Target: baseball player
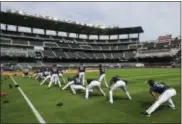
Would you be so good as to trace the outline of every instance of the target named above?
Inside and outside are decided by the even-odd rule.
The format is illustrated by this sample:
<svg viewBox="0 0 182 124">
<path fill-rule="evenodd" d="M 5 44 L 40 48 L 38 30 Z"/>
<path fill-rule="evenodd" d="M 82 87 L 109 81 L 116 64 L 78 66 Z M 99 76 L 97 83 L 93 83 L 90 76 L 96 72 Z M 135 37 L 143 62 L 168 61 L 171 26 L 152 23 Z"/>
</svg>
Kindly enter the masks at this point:
<svg viewBox="0 0 182 124">
<path fill-rule="evenodd" d="M 44 75 L 45 78 L 44 79 L 40 84 L 41 85 L 45 83 L 45 82 L 51 78 L 51 73 L 48 68 L 47 68 L 43 75 Z"/>
<path fill-rule="evenodd" d="M 81 66 L 80 64 L 78 71 L 79 69 L 79 78 L 83 85 L 85 85 L 85 66 L 84 68 L 83 63 L 81 63 Z"/>
<path fill-rule="evenodd" d="M 176 95 L 176 91 L 175 89 L 170 87 L 164 83 L 158 83 L 153 80 L 148 80 L 147 82 L 150 87 L 150 94 L 154 97 L 156 101 L 155 102 L 152 106 L 148 108 L 144 114 L 149 117 L 159 106 L 166 102 L 168 102 L 169 107 L 173 109 L 175 109 L 175 106 L 171 98 Z M 159 94 L 160 94 L 158 98 L 156 97 L 156 93 Z"/>
<path fill-rule="evenodd" d="M 109 96 L 109 101 L 112 105 L 113 103 L 113 91 L 118 88 L 121 88 L 125 93 L 129 100 L 130 99 L 131 100 L 132 99 L 128 91 L 127 92 L 126 84 L 127 86 L 127 81 L 121 79 L 120 76 L 116 75 L 117 76 L 113 76 L 110 81 L 110 85 Z"/>
<path fill-rule="evenodd" d="M 89 95 L 89 91 L 94 88 L 98 88 L 103 95 L 104 97 L 105 95 L 105 94 L 101 87 L 101 82 L 97 81 L 99 80 L 91 79 L 87 79 L 87 82 L 88 86 L 86 87 L 85 94 L 85 99 L 88 99 Z"/>
<path fill-rule="evenodd" d="M 106 81 L 105 74 L 105 69 L 102 65 L 101 63 L 99 66 L 100 75 L 99 80 L 99 82 L 102 82 L 104 80 L 105 85 L 108 89 L 108 85 Z"/>
<path fill-rule="evenodd" d="M 51 87 L 52 83 L 53 83 L 57 84 L 57 82 L 59 86 L 61 89 L 61 84 L 59 78 L 59 73 L 58 69 L 56 65 L 53 65 L 52 69 L 51 70 L 51 76 L 50 81 L 48 87 L 49 89 Z"/>
<path fill-rule="evenodd" d="M 80 82 L 79 75 L 80 74 L 77 74 L 71 78 L 68 78 L 68 83 L 61 89 L 63 90 L 67 89 L 70 85 L 74 84 L 74 82 Z"/>
<path fill-rule="evenodd" d="M 65 85 L 65 80 L 63 74 L 64 73 L 62 68 L 60 71 L 59 69 L 59 77 L 61 77 Z"/>
<path fill-rule="evenodd" d="M 75 76 L 71 77 L 73 78 L 68 78 L 69 83 L 68 83 L 67 87 L 64 88 L 63 91 L 65 88 L 70 87 L 71 90 L 73 94 L 76 94 L 76 90 L 80 90 L 85 91 L 86 88 L 82 85 L 79 79 L 79 76 L 77 75 Z M 93 92 L 93 90 L 90 90 L 90 92 Z"/>
</svg>

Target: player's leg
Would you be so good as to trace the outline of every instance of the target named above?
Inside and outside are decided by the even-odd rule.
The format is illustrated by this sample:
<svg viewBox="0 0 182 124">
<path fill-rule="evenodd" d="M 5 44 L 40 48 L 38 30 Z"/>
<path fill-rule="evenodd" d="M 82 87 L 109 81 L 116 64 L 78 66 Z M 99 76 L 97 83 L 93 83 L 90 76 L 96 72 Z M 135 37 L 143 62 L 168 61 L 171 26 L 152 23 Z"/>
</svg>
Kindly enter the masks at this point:
<svg viewBox="0 0 182 124">
<path fill-rule="evenodd" d="M 63 81 L 64 85 L 66 83 L 63 75 L 61 74 L 60 76 Z"/>
<path fill-rule="evenodd" d="M 67 83 L 62 89 L 63 90 L 64 90 L 72 84 L 75 82 L 73 81 L 71 81 Z"/>
<path fill-rule="evenodd" d="M 104 78 L 103 79 L 106 87 L 108 88 L 108 85 L 106 79 L 106 75 L 104 73 Z"/>
<path fill-rule="evenodd" d="M 117 83 L 116 83 L 112 85 L 109 91 L 109 101 L 112 105 L 113 101 L 113 91 L 119 87 L 121 86 Z"/>
<path fill-rule="evenodd" d="M 55 79 L 61 89 L 61 83 L 58 75 L 56 75 Z"/>
<path fill-rule="evenodd" d="M 48 87 L 50 88 L 52 84 L 54 81 L 54 75 L 52 75 L 50 79 L 50 81 Z"/>
<path fill-rule="evenodd" d="M 147 113 L 150 117 L 151 113 L 152 113 L 162 104 L 168 100 L 170 98 L 168 94 L 168 90 L 166 91 L 160 95 L 158 99 L 150 108 L 146 110 Z"/>
<path fill-rule="evenodd" d="M 125 85 L 121 87 L 122 89 L 125 93 L 129 100 L 131 100 L 132 99 L 126 87 L 126 85 Z"/>
<path fill-rule="evenodd" d="M 46 76 L 46 78 L 39 84 L 41 85 L 45 83 L 51 76 L 50 75 Z"/>
<path fill-rule="evenodd" d="M 105 95 L 105 93 L 101 87 L 101 85 L 99 85 L 97 86 L 100 91 L 101 92 L 104 97 Z"/>
<path fill-rule="evenodd" d="M 89 92 L 95 85 L 93 81 L 86 87 L 85 92 L 85 99 L 88 99 L 89 95 Z"/>
<path fill-rule="evenodd" d="M 175 109 L 175 106 L 172 99 L 171 98 L 167 101 L 170 108 Z"/>
</svg>

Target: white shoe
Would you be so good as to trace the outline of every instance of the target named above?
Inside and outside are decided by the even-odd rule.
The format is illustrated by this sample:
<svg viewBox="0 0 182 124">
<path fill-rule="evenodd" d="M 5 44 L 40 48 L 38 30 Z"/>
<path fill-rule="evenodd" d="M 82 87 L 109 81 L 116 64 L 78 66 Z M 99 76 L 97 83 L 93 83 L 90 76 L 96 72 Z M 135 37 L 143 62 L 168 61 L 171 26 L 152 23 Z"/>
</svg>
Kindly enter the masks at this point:
<svg viewBox="0 0 182 124">
<path fill-rule="evenodd" d="M 113 104 L 113 101 L 109 101 L 110 104 Z"/>
</svg>

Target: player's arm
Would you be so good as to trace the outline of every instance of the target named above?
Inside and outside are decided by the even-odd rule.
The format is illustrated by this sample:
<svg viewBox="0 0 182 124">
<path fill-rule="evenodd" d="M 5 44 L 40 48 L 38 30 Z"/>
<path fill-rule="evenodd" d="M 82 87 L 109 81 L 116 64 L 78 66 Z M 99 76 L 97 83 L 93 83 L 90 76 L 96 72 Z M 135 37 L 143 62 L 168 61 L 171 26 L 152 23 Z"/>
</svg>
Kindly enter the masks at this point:
<svg viewBox="0 0 182 124">
<path fill-rule="evenodd" d="M 155 99 L 156 101 L 157 99 L 156 93 L 151 90 L 153 89 L 150 89 L 150 93 Z"/>
</svg>

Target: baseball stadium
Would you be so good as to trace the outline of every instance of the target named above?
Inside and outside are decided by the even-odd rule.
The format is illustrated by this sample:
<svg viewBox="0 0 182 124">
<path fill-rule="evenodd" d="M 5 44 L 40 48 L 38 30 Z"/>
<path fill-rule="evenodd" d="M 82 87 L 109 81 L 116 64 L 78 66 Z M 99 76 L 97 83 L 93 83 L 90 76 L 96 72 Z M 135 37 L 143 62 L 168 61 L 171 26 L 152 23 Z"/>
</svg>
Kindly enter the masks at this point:
<svg viewBox="0 0 182 124">
<path fill-rule="evenodd" d="M 0 32 L 1 56 L 1 123 L 159 123 L 181 123 L 181 81 L 180 77 L 181 59 L 181 36 L 173 36 L 173 34 L 161 35 L 156 36 L 158 40 L 142 41 L 141 38 L 145 31 L 143 26 L 130 27 L 108 26 L 83 23 L 75 21 L 63 20 L 53 17 L 23 12 L 18 10 L 9 9 L 0 11 L 0 21 L 1 25 Z M 11 26 L 15 30 L 10 30 Z"/>
</svg>

